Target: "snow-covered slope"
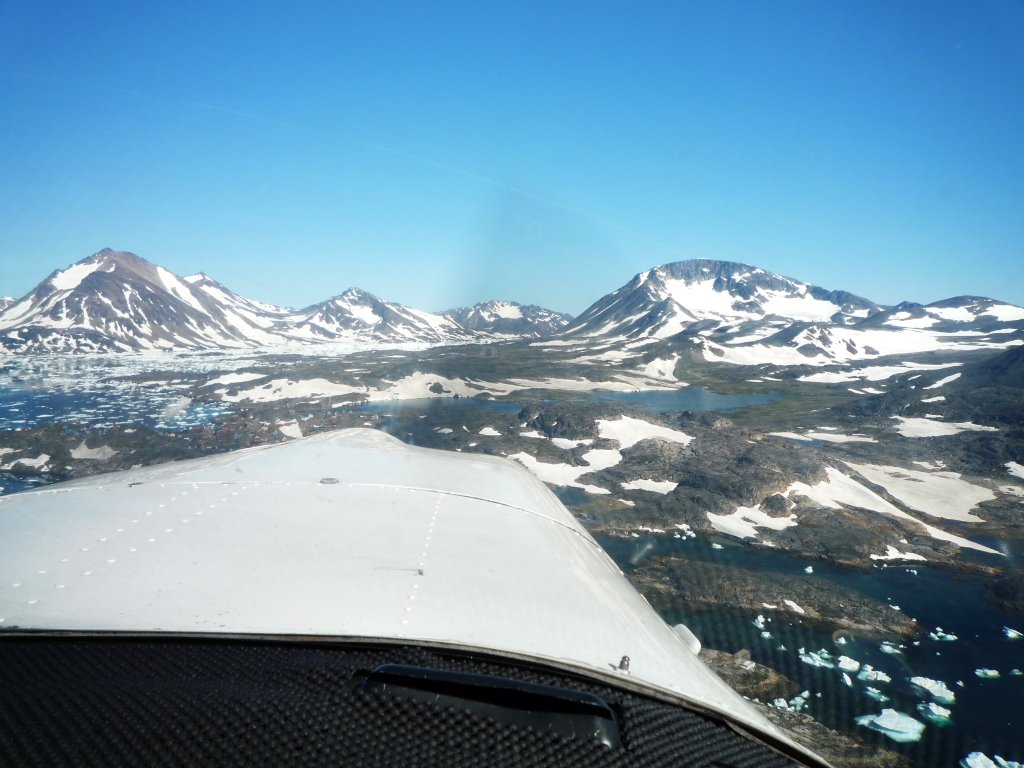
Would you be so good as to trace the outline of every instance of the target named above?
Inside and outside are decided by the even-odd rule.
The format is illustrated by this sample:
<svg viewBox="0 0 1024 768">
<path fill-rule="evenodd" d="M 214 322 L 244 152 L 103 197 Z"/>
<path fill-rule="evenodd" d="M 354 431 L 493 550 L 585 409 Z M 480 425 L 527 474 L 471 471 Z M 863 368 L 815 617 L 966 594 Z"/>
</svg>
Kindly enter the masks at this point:
<svg viewBox="0 0 1024 768">
<path fill-rule="evenodd" d="M 4 297 L 0 297 L 0 312 L 2 312 L 11 305 L 17 301 L 12 297 L 2 296 Z"/>
<path fill-rule="evenodd" d="M 572 316 L 556 312 L 534 305 L 522 305 L 515 302 L 494 300 L 477 304 L 471 307 L 452 309 L 440 313 L 467 329 L 502 336 L 526 336 L 541 337 L 551 335 L 561 330 L 572 320 Z"/>
<path fill-rule="evenodd" d="M 1009 335 L 1024 326 L 1024 308 L 980 297 L 959 297 L 924 306 L 908 303 L 888 308 L 844 291 L 831 291 L 743 264 L 706 260 L 693 260 L 668 264 L 640 273 L 631 282 L 595 303 L 559 334 L 570 338 L 639 344 L 675 337 L 700 345 L 707 359 L 741 364 L 818 365 L 867 359 L 888 355 L 958 349 L 1001 348 L 1020 341 Z"/>
<path fill-rule="evenodd" d="M 266 306 L 258 307 L 202 275 L 183 278 L 130 253 L 106 249 L 62 270 L 55 271 L 35 289 L 0 314 L 0 343 L 7 351 L 115 351 L 161 349 L 190 349 L 250 346 L 274 342 L 278 336 L 269 330 L 276 319 L 286 316 L 287 310 Z"/>
<path fill-rule="evenodd" d="M 342 294 L 290 316 L 287 332 L 293 337 L 304 340 L 355 340 L 439 343 L 474 340 L 477 336 L 445 316 L 418 310 L 385 301 L 359 288 L 350 288 Z"/>
<path fill-rule="evenodd" d="M 465 328 L 449 317 L 388 302 L 357 288 L 300 311 L 283 308 L 239 296 L 202 273 L 182 278 L 133 254 L 106 249 L 62 270 L 55 271 L 26 296 L 0 311 L 0 352 L 48 352 L 125 351 L 254 347 L 338 341 L 378 344 L 401 343 L 460 343 L 489 337 L 494 334 Z"/>
<path fill-rule="evenodd" d="M 594 337 L 668 338 L 696 325 L 712 328 L 725 324 L 739 331 L 746 323 L 763 330 L 765 323 L 782 328 L 794 322 L 818 322 L 853 323 L 881 310 L 879 306 L 863 298 L 842 291 L 829 291 L 744 264 L 707 260 L 688 260 L 664 265 L 642 272 L 626 285 L 596 302 L 566 328 L 566 335 Z"/>
</svg>

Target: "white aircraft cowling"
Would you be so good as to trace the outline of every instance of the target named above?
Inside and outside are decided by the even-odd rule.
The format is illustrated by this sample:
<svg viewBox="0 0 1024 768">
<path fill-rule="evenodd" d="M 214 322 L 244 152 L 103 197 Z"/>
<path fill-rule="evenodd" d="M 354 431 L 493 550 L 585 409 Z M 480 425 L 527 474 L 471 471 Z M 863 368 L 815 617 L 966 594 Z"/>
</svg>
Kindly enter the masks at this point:
<svg viewBox="0 0 1024 768">
<path fill-rule="evenodd" d="M 353 429 L 228 454 L 93 477 L 0 498 L 0 629 L 142 632 L 377 639 L 483 650 L 579 671 L 726 716 L 804 752 L 709 670 L 628 582 L 611 559 L 543 484 L 512 460 L 411 447 L 377 430 Z M 630 658 L 628 675 L 615 669 L 624 655 Z"/>
</svg>

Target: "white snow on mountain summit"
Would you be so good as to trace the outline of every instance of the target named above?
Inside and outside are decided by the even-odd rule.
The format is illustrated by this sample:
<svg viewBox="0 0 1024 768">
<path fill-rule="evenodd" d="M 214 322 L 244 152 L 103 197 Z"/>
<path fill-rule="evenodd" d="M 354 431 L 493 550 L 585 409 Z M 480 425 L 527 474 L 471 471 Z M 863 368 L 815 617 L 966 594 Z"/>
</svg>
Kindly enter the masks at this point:
<svg viewBox="0 0 1024 768">
<path fill-rule="evenodd" d="M 293 310 L 241 297 L 202 273 L 180 277 L 133 254 L 106 249 L 62 270 L 55 271 L 26 296 L 0 308 L 0 352 L 98 352 L 265 347 L 333 342 L 367 345 L 464 343 L 496 338 L 544 335 L 560 328 L 568 318 L 538 307 L 525 307 L 509 302 L 492 302 L 467 310 L 474 322 L 467 328 L 448 315 L 427 312 L 388 302 L 356 287 L 303 310 Z M 519 327 L 500 326 L 511 321 Z"/>
<path fill-rule="evenodd" d="M 617 365 L 632 357 L 645 373 L 655 355 L 641 357 L 641 346 L 670 344 L 660 359 L 677 359 L 684 350 L 696 351 L 709 361 L 742 365 L 819 366 L 860 364 L 889 356 L 938 352 L 1001 349 L 1024 342 L 1024 308 L 982 297 L 962 296 L 926 305 L 905 303 L 889 308 L 844 291 L 832 291 L 744 264 L 707 260 L 678 261 L 641 272 L 621 288 L 601 298 L 577 318 L 532 305 L 497 300 L 435 314 L 390 302 L 357 288 L 297 311 L 241 297 L 202 273 L 182 278 L 133 254 L 106 249 L 48 277 L 24 298 L 0 306 L 0 353 L 129 351 L 300 346 L 332 342 L 347 345 L 453 344 L 522 338 L 545 338 L 535 344 L 577 355 L 579 363 Z M 667 370 L 658 374 L 667 380 L 674 378 Z"/>
<path fill-rule="evenodd" d="M 549 336 L 563 329 L 572 319 L 570 315 L 556 312 L 534 305 L 521 305 L 515 302 L 493 300 L 477 304 L 471 307 L 447 310 L 441 313 L 469 330 L 484 332 L 502 336 Z"/>
<path fill-rule="evenodd" d="M 844 291 L 831 291 L 743 264 L 704 260 L 693 260 L 664 265 L 641 273 L 623 287 L 599 300 L 571 323 L 560 336 L 571 339 L 631 346 L 671 339 L 697 344 L 706 360 L 741 365 L 824 365 L 869 360 L 883 356 L 952 350 L 999 349 L 1022 341 L 1004 336 L 1018 331 L 1005 325 L 1024 318 L 1024 308 L 980 297 L 957 297 L 925 306 L 910 303 L 888 308 Z"/>
</svg>

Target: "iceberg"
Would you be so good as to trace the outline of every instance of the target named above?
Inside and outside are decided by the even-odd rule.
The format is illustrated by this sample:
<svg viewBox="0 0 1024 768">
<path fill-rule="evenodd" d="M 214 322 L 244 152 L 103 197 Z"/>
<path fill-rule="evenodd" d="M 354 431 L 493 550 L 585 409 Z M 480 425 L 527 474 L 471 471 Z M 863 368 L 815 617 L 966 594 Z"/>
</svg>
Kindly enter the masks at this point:
<svg viewBox="0 0 1024 768">
<path fill-rule="evenodd" d="M 891 698 L 887 696 L 878 689 L 870 686 L 865 687 L 865 693 L 871 698 L 881 703 L 889 702 Z"/>
<path fill-rule="evenodd" d="M 961 768 L 1022 768 L 1021 763 L 1014 761 L 1007 761 L 997 755 L 992 759 L 988 758 L 983 752 L 973 752 L 959 761 Z"/>
<path fill-rule="evenodd" d="M 909 679 L 912 684 L 928 692 L 934 700 L 946 704 L 951 704 L 955 703 L 955 693 L 949 690 L 945 683 L 925 677 L 916 676 Z"/>
<path fill-rule="evenodd" d="M 847 656 L 840 656 L 837 663 L 839 669 L 845 672 L 857 672 L 861 666 L 859 662 Z"/>
<path fill-rule="evenodd" d="M 899 743 L 915 742 L 920 740 L 925 728 L 924 724 L 910 716 L 892 709 L 887 708 L 877 715 L 867 715 L 855 718 L 856 723 L 880 732 Z"/>
<path fill-rule="evenodd" d="M 917 711 L 927 720 L 936 726 L 943 727 L 951 723 L 951 711 L 934 703 L 925 703 L 923 702 L 917 705 Z"/>
<path fill-rule="evenodd" d="M 989 669 L 985 668 L 975 669 L 975 674 L 979 677 L 985 679 L 992 679 L 999 678 L 1000 674 L 998 670 Z"/>
<path fill-rule="evenodd" d="M 858 675 L 858 679 L 862 681 L 878 681 L 887 683 L 891 682 L 891 678 L 885 673 L 878 670 L 874 670 L 871 665 L 864 664 L 861 669 Z"/>
<path fill-rule="evenodd" d="M 829 654 L 823 649 L 818 652 L 800 653 L 799 657 L 801 661 L 812 666 L 826 668 L 834 668 L 835 666 L 829 659 Z"/>
<path fill-rule="evenodd" d="M 1010 640 L 1020 639 L 1024 637 L 1024 633 L 1021 632 L 1008 627 L 1004 627 L 1004 633 Z"/>
</svg>

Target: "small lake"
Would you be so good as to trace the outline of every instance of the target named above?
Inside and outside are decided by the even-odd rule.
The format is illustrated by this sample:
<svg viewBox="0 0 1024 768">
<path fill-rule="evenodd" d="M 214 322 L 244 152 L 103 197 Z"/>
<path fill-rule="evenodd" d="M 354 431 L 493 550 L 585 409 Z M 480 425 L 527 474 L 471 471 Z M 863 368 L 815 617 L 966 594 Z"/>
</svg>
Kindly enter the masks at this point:
<svg viewBox="0 0 1024 768">
<path fill-rule="evenodd" d="M 774 393 L 733 395 L 721 394 L 696 386 L 690 386 L 672 390 L 654 390 L 634 392 L 592 392 L 586 399 L 590 400 L 620 402 L 628 404 L 642 411 L 659 412 L 671 411 L 702 410 L 729 412 L 745 406 L 760 405 L 780 399 L 781 395 Z"/>
<path fill-rule="evenodd" d="M 1024 676 L 1010 675 L 1011 668 L 1024 669 L 1024 639 L 1010 640 L 1002 629 L 1007 626 L 1024 631 L 1024 618 L 1007 615 L 986 599 L 983 578 L 959 576 L 923 565 L 877 568 L 862 573 L 813 562 L 813 576 L 803 572 L 809 562 L 762 549 L 743 545 L 727 537 L 705 536 L 685 540 L 659 537 L 632 539 L 600 536 L 596 539 L 626 572 L 651 555 L 671 555 L 744 568 L 751 571 L 784 573 L 799 577 L 827 579 L 887 603 L 916 619 L 926 633 L 938 627 L 958 637 L 957 642 L 934 641 L 922 636 L 917 647 L 908 641 L 900 654 L 882 653 L 879 642 L 849 636 L 846 644 L 837 644 L 831 633 L 786 620 L 791 611 L 763 610 L 772 638 L 761 638 L 761 630 L 753 625 L 754 615 L 719 612 L 665 611 L 664 618 L 671 624 L 684 622 L 707 647 L 732 652 L 749 648 L 753 660 L 779 671 L 812 693 L 806 710 L 829 728 L 857 733 L 866 740 L 906 754 L 918 766 L 954 766 L 972 750 L 1019 761 L 1024 760 Z M 919 703 L 930 699 L 909 685 L 912 675 L 943 681 L 956 696 L 950 724 L 941 728 L 927 722 L 922 741 L 900 745 L 855 723 L 853 718 L 890 707 L 924 721 L 915 709 Z M 846 686 L 840 670 L 814 667 L 801 661 L 797 650 L 802 647 L 809 651 L 825 649 L 835 657 L 845 655 L 891 676 L 891 683 L 864 683 L 851 674 L 853 686 Z M 892 699 L 884 703 L 877 702 L 864 691 L 871 684 Z M 997 669 L 1002 675 L 997 679 L 980 679 L 973 671 L 979 668 Z"/>
</svg>

